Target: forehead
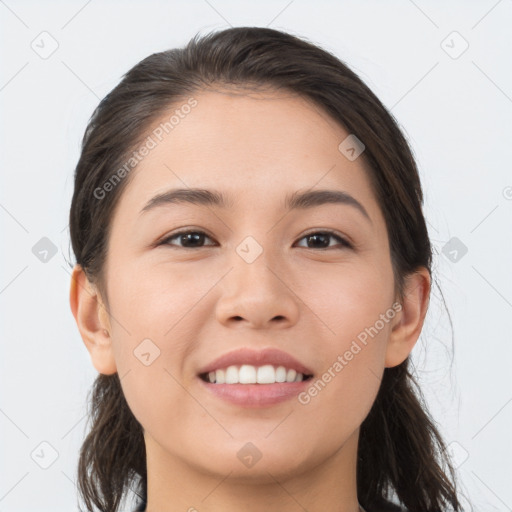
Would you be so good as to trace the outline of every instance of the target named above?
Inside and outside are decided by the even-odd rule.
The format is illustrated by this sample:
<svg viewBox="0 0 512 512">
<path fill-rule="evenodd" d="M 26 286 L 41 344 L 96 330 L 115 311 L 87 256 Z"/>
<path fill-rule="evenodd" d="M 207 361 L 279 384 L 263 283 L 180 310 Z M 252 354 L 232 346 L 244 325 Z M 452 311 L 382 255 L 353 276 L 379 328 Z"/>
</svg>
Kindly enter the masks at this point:
<svg viewBox="0 0 512 512">
<path fill-rule="evenodd" d="M 154 139 L 155 145 L 133 170 L 130 182 L 121 199 L 120 209 L 124 207 L 137 214 L 152 197 L 173 188 L 200 188 L 222 190 L 231 207 L 246 209 L 266 207 L 273 208 L 275 202 L 281 208 L 285 203 L 283 198 L 298 190 L 317 188 L 333 188 L 351 193 L 367 204 L 367 210 L 376 209 L 363 158 L 349 161 L 337 148 L 349 133 L 314 103 L 292 92 L 280 91 L 252 91 L 219 89 L 199 92 L 193 95 L 197 105 L 173 118 L 178 120 L 167 133 L 162 128 L 187 100 L 174 104 L 157 119 L 146 135 Z M 152 135 L 160 128 L 161 140 Z"/>
</svg>

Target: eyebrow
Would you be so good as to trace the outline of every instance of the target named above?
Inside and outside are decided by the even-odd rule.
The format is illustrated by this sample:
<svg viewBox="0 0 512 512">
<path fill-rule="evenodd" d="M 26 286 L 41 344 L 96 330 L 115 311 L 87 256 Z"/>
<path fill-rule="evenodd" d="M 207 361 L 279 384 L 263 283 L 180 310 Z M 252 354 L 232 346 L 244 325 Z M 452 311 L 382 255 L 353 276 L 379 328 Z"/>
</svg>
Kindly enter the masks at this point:
<svg viewBox="0 0 512 512">
<path fill-rule="evenodd" d="M 216 207 L 224 209 L 232 207 L 233 203 L 219 191 L 197 188 L 189 188 L 185 189 L 173 189 L 157 195 L 150 199 L 140 212 L 142 214 L 158 207 L 173 204 L 188 204 L 200 206 Z M 346 192 L 338 190 L 310 190 L 303 192 L 297 191 L 289 195 L 285 199 L 285 209 L 289 211 L 297 209 L 301 210 L 308 209 L 328 204 L 341 204 L 351 206 L 358 210 L 371 224 L 372 222 L 368 213 L 361 203 L 352 196 Z"/>
</svg>

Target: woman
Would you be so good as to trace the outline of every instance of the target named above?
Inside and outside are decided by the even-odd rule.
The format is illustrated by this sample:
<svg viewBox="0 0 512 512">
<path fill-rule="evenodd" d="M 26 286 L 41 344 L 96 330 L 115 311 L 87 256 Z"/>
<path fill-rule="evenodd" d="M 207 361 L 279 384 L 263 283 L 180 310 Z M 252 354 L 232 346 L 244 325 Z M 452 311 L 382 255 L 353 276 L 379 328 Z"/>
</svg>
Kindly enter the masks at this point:
<svg viewBox="0 0 512 512">
<path fill-rule="evenodd" d="M 153 54 L 135 66 L 98 106 L 87 127 L 77 168 L 70 217 L 71 240 L 76 260 L 69 297 L 73 314 L 97 372 L 91 403 L 91 429 L 80 450 L 79 485 L 87 510 L 118 511 L 130 487 L 141 497 L 137 511 L 262 511 L 315 510 L 343 512 L 397 510 L 422 511 L 461 510 L 446 447 L 424 405 L 409 370 L 409 356 L 420 334 L 428 307 L 431 285 L 431 247 L 422 210 L 422 192 L 414 157 L 395 121 L 367 86 L 336 57 L 300 38 L 268 28 L 238 27 L 195 38 L 184 48 Z"/>
</svg>

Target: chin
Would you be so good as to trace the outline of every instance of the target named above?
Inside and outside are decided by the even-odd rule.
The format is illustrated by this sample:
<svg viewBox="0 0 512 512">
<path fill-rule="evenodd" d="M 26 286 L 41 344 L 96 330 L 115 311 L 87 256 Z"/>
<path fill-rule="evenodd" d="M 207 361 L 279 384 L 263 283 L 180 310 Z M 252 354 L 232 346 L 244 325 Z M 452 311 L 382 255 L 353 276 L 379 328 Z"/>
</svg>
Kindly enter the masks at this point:
<svg viewBox="0 0 512 512">
<path fill-rule="evenodd" d="M 308 450 L 305 446 L 289 442 L 285 444 L 276 439 L 264 439 L 259 436 L 240 438 L 235 440 L 231 439 L 225 444 L 213 442 L 194 458 L 202 465 L 203 469 L 210 473 L 229 475 L 229 479 L 237 479 L 249 481 L 253 483 L 268 483 L 271 475 L 277 478 L 281 478 L 301 473 L 301 470 L 311 466 L 307 456 Z M 209 464 L 204 468 L 205 460 Z"/>
</svg>

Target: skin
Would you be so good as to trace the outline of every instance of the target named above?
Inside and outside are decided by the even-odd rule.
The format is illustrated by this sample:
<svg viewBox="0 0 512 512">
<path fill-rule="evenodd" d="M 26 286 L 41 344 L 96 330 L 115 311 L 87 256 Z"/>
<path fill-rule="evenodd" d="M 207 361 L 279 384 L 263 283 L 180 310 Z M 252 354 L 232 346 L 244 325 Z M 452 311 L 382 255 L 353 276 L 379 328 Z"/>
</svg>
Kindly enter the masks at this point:
<svg viewBox="0 0 512 512">
<path fill-rule="evenodd" d="M 419 337 L 428 305 L 430 281 L 427 269 L 421 268 L 407 279 L 402 308 L 307 405 L 295 399 L 261 409 L 242 408 L 225 402 L 204 390 L 196 375 L 200 367 L 232 349 L 275 347 L 291 354 L 321 376 L 366 328 L 373 325 L 396 301 L 387 232 L 382 212 L 372 191 L 362 157 L 350 162 L 337 148 L 349 134 L 311 102 L 289 93 L 224 90 L 216 89 L 194 94 L 199 105 L 137 166 L 114 214 L 106 264 L 107 303 L 78 265 L 72 274 L 70 306 L 95 368 L 102 374 L 118 373 L 129 406 L 144 429 L 148 472 L 148 511 L 290 511 L 357 512 L 356 461 L 359 428 L 376 398 L 384 368 L 399 365 L 410 353 Z M 159 208 L 139 214 L 146 202 L 157 194 L 175 187 L 198 187 L 220 190 L 234 201 L 229 209 L 181 204 Z M 282 206 L 287 193 L 315 188 L 343 190 L 355 197 L 368 212 L 371 223 L 351 205 L 327 204 L 308 210 L 286 212 Z M 169 245 L 155 246 L 156 242 L 184 227 L 206 232 L 208 237 L 191 249 L 183 249 L 180 236 Z M 328 249 L 303 237 L 313 228 L 338 231 L 357 248 L 343 247 L 336 238 L 327 238 Z M 132 352 L 147 337 L 160 349 L 160 356 L 146 367 Z M 253 237 L 264 251 L 249 265 L 235 250 L 247 235 Z M 253 442 L 263 457 L 249 469 L 236 456 L 247 442 Z M 167 113 L 155 125 L 170 117 Z"/>
</svg>

